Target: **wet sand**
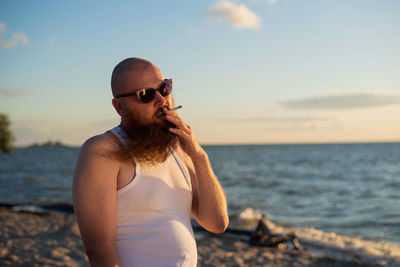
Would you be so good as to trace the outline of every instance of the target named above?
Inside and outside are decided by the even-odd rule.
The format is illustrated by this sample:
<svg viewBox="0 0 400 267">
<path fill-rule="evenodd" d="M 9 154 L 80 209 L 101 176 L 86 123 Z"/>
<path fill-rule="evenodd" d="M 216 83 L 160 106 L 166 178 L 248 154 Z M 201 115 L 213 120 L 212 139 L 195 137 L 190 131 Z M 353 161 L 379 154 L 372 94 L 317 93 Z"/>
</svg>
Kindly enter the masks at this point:
<svg viewBox="0 0 400 267">
<path fill-rule="evenodd" d="M 0 266 L 89 266 L 81 241 L 78 228 L 73 215 L 49 214 L 16 213 L 3 208 L 0 212 Z M 196 232 L 196 236 L 198 248 L 198 266 L 291 266 L 295 267 L 305 266 L 309 267 L 316 266 L 336 267 L 343 266 L 383 266 L 367 264 L 355 261 L 342 261 L 326 258 L 320 258 L 312 256 L 304 250 L 296 250 L 273 248 L 261 248 L 247 246 L 246 237 L 227 233 L 217 235 L 204 232 Z"/>
</svg>

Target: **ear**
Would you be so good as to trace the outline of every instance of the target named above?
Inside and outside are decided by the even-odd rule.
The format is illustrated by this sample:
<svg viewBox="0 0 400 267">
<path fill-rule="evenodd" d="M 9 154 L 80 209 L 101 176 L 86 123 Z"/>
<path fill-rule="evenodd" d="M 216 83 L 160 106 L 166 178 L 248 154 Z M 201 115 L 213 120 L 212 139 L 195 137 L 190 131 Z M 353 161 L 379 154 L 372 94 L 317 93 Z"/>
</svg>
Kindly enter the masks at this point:
<svg viewBox="0 0 400 267">
<path fill-rule="evenodd" d="M 122 116 L 123 111 L 122 110 L 121 104 L 119 100 L 115 98 L 112 99 L 112 104 L 119 115 Z"/>
</svg>

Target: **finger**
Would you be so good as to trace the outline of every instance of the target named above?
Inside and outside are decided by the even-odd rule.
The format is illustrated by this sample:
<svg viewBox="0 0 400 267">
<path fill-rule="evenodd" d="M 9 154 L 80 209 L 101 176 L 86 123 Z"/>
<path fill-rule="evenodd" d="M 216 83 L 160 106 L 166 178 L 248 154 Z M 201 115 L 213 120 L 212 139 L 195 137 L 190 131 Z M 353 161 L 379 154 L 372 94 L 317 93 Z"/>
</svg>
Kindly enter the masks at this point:
<svg viewBox="0 0 400 267">
<path fill-rule="evenodd" d="M 167 115 L 165 116 L 167 120 L 176 125 L 178 128 L 183 129 L 188 133 L 190 133 L 190 129 L 187 124 L 184 123 L 183 120 L 178 117 L 178 118 L 170 116 L 171 115 Z"/>
<path fill-rule="evenodd" d="M 185 139 L 189 138 L 189 134 L 182 130 L 183 129 L 173 128 L 169 128 L 169 131 L 174 133 Z"/>
<path fill-rule="evenodd" d="M 182 124 L 182 123 L 178 118 L 170 116 L 171 115 L 165 115 L 165 118 L 169 121 L 177 126 Z"/>
<path fill-rule="evenodd" d="M 183 121 L 175 111 L 171 111 L 167 109 L 164 106 L 163 110 L 165 113 L 166 118 L 168 116 L 169 116 L 178 120 L 180 121 L 175 121 L 169 120 L 169 121 L 173 123 L 177 126 L 180 126 L 180 128 L 184 128 L 190 131 L 191 129 L 191 127 Z M 179 122 L 181 123 L 180 125 Z"/>
<path fill-rule="evenodd" d="M 170 116 L 177 119 L 182 120 L 177 113 L 174 112 L 176 111 L 170 111 L 164 108 L 163 111 L 165 115 L 166 116 Z"/>
</svg>

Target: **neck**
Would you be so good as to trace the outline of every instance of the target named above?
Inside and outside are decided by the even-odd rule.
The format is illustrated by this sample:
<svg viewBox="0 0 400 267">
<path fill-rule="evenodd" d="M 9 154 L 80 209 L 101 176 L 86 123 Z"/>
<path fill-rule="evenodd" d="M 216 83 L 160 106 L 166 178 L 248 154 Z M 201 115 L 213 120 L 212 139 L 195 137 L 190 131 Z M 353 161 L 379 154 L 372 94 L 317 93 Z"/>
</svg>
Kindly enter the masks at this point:
<svg viewBox="0 0 400 267">
<path fill-rule="evenodd" d="M 124 120 L 122 118 L 119 126 L 124 129 L 127 129 L 128 127 L 128 123 Z"/>
</svg>

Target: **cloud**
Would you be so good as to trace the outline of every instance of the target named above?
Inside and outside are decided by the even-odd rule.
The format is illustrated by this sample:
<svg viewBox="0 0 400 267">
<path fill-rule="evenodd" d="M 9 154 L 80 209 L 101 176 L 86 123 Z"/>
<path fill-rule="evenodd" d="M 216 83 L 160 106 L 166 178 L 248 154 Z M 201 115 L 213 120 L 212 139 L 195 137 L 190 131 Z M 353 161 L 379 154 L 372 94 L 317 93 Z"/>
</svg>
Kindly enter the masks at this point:
<svg viewBox="0 0 400 267">
<path fill-rule="evenodd" d="M 1 23 L 0 24 L 0 47 L 7 48 L 12 48 L 18 46 L 19 44 L 24 45 L 28 45 L 29 43 L 29 41 L 27 37 L 24 33 L 14 33 L 11 37 L 10 39 L 6 40 L 5 35 L 6 30 L 6 26 L 4 22 L 3 22 Z"/>
<path fill-rule="evenodd" d="M 235 124 L 243 128 L 243 124 L 248 124 L 244 128 L 250 128 L 256 130 L 260 132 L 294 132 L 301 131 L 303 132 L 320 130 L 323 131 L 329 131 L 333 130 L 335 131 L 342 128 L 342 126 L 338 120 L 334 117 L 316 116 L 306 116 L 277 114 L 275 116 L 272 112 L 272 115 L 260 116 L 251 116 L 235 118 L 231 118 L 223 120 L 221 120 L 225 123 Z"/>
<path fill-rule="evenodd" d="M 363 108 L 380 107 L 390 105 L 400 105 L 400 94 L 369 93 L 354 93 L 352 94 L 339 94 L 308 98 L 298 100 L 294 100 L 282 102 L 280 104 L 286 107 L 293 109 L 323 109 L 327 110 L 338 109 L 348 109 Z"/>
<path fill-rule="evenodd" d="M 0 100 L 1 98 L 12 97 L 19 97 L 34 94 L 40 92 L 41 92 L 45 89 L 44 88 L 28 87 L 27 88 L 9 89 L 1 89 L 0 87 Z"/>
<path fill-rule="evenodd" d="M 230 119 L 229 121 L 254 123 L 252 122 L 258 123 L 262 122 L 271 123 L 277 123 L 281 124 L 292 123 L 304 123 L 311 122 L 324 121 L 331 120 L 331 118 L 323 117 L 300 116 L 248 116 L 250 117 L 246 117 Z"/>
<path fill-rule="evenodd" d="M 246 28 L 254 30 L 260 28 L 261 24 L 261 20 L 256 14 L 249 10 L 247 6 L 243 4 L 237 4 L 222 0 L 214 5 L 209 7 L 207 11 L 207 16 L 212 19 L 219 21 L 223 21 L 224 20 L 229 22 L 239 29 L 243 29 Z"/>
<path fill-rule="evenodd" d="M 266 1 L 270 4 L 274 4 L 277 3 L 278 0 L 268 0 Z"/>
</svg>

